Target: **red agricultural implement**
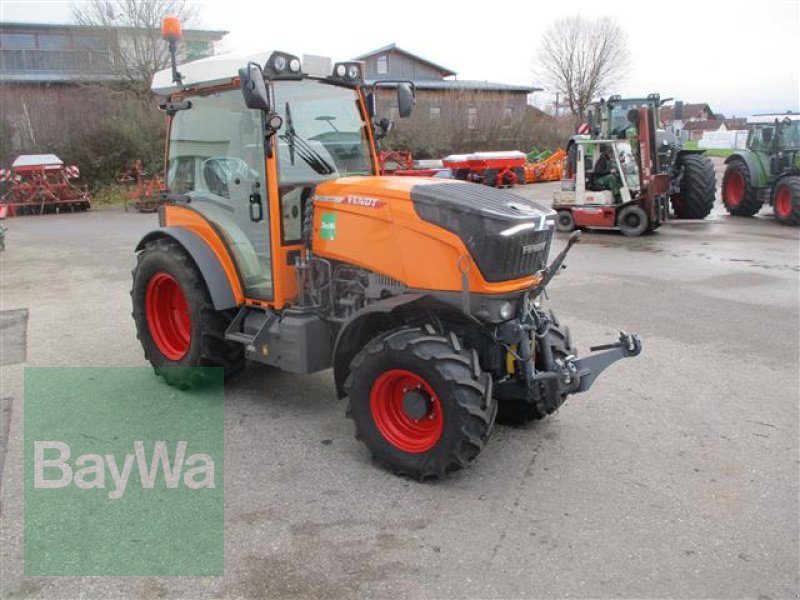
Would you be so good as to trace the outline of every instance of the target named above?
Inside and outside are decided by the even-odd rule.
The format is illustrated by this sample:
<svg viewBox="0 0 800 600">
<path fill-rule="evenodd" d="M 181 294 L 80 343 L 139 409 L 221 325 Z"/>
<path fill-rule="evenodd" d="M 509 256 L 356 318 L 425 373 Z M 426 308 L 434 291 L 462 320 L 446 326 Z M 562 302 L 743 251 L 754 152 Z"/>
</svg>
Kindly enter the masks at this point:
<svg viewBox="0 0 800 600">
<path fill-rule="evenodd" d="M 0 198 L 0 204 L 6 205 L 9 216 L 58 212 L 86 211 L 90 208 L 90 197 L 87 186 L 81 187 L 72 184 L 69 180 L 78 178 L 80 174 L 78 167 L 73 165 L 65 165 L 55 154 L 45 155 L 22 155 L 15 160 L 10 169 L 0 169 L 0 181 L 10 183 L 10 190 Z"/>
<path fill-rule="evenodd" d="M 446 170 L 440 167 L 424 168 L 415 167 L 411 151 L 383 151 L 379 153 L 379 159 L 381 174 L 387 175 L 404 176 L 431 177 L 436 176 L 444 170 Z M 437 161 L 427 161 L 432 163 L 441 164 Z"/>
<path fill-rule="evenodd" d="M 136 160 L 133 167 L 124 173 L 119 182 L 132 188 L 126 195 L 125 206 L 125 211 L 128 211 L 129 202 L 138 212 L 154 212 L 158 210 L 161 194 L 166 189 L 166 185 L 161 177 L 157 175 L 149 178 L 146 177 L 147 173 L 143 168 L 140 160 Z"/>
<path fill-rule="evenodd" d="M 518 151 L 503 151 L 501 152 L 478 152 L 470 154 L 451 155 L 444 158 L 443 163 L 445 167 L 449 167 L 456 179 L 475 182 L 497 187 L 512 187 L 517 184 L 525 184 L 525 171 L 526 155 Z"/>
</svg>

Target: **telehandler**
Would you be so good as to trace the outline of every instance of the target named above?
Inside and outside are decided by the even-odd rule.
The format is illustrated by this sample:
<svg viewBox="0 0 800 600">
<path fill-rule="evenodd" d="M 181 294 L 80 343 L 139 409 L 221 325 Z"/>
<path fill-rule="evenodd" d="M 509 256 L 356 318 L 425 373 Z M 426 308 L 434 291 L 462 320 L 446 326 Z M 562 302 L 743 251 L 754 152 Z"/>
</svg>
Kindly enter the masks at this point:
<svg viewBox="0 0 800 600">
<path fill-rule="evenodd" d="M 166 98 L 161 104 L 169 118 L 165 202 L 159 209 L 160 226 L 139 241 L 131 295 L 136 329 L 147 359 L 168 383 L 185 388 L 204 384 L 204 367 L 221 367 L 229 377 L 250 360 L 302 375 L 333 367 L 337 395 L 348 398 L 347 414 L 376 461 L 396 473 L 421 480 L 439 478 L 472 462 L 485 446 L 498 415 L 517 424 L 553 413 L 570 394 L 587 391 L 602 371 L 617 360 L 641 353 L 639 337 L 621 332 L 619 338 L 578 360 L 568 328 L 540 304 L 541 296 L 580 234 L 576 233 L 548 267 L 555 213 L 544 207 L 503 190 L 462 182 L 427 178 L 379 176 L 375 142 L 391 125 L 375 115 L 375 87 L 365 85 L 361 62 L 340 62 L 322 71 L 324 60 L 302 60 L 286 52 L 273 52 L 263 63 L 222 55 L 176 66 L 174 54 L 180 25 L 170 18 L 164 25 L 173 55 L 172 67 L 155 75 L 152 90 Z M 396 88 L 400 116 L 408 116 L 414 104 L 414 84 L 398 80 L 379 84 Z"/>
</svg>

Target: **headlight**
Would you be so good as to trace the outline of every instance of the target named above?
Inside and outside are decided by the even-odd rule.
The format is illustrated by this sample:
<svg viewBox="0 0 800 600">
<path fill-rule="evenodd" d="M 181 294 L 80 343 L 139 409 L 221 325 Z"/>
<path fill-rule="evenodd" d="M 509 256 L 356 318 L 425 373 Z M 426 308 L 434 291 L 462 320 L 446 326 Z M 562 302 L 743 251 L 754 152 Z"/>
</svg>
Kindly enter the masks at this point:
<svg viewBox="0 0 800 600">
<path fill-rule="evenodd" d="M 357 79 L 359 76 L 359 70 L 357 66 L 355 65 L 351 65 L 348 70 L 348 77 L 351 79 Z"/>
<path fill-rule="evenodd" d="M 514 308 L 511 302 L 505 301 L 500 305 L 499 310 L 499 314 L 502 320 L 507 320 L 511 319 L 514 313 Z"/>
<path fill-rule="evenodd" d="M 285 56 L 279 55 L 274 58 L 273 62 L 273 66 L 276 71 L 280 72 L 285 70 L 287 61 Z"/>
<path fill-rule="evenodd" d="M 345 77 L 346 73 L 346 66 L 343 64 L 338 64 L 336 68 L 336 75 L 339 77 Z"/>
<path fill-rule="evenodd" d="M 291 72 L 297 73 L 299 72 L 301 68 L 301 64 L 299 59 L 295 58 L 293 58 L 289 63 L 289 68 Z"/>
</svg>

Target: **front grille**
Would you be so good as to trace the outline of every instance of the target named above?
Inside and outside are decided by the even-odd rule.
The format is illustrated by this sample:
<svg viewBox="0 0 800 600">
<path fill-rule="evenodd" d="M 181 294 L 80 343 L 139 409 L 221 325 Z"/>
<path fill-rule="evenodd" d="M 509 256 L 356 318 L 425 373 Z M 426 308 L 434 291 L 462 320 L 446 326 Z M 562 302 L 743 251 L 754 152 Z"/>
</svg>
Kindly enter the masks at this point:
<svg viewBox="0 0 800 600">
<path fill-rule="evenodd" d="M 526 231 L 508 237 L 497 235 L 470 240 L 467 245 L 474 259 L 485 279 L 490 282 L 497 282 L 517 279 L 526 277 L 545 267 L 547 260 L 552 234 L 552 230 L 548 228 L 540 231 Z"/>
</svg>

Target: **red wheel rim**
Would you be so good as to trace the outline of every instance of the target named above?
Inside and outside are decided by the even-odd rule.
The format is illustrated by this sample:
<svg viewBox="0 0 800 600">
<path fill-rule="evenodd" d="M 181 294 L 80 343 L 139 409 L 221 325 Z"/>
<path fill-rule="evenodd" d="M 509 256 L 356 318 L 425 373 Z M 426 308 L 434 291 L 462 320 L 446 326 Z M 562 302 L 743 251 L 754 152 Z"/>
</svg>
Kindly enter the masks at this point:
<svg viewBox="0 0 800 600">
<path fill-rule="evenodd" d="M 745 186 L 744 176 L 739 171 L 731 171 L 728 175 L 725 188 L 726 194 L 726 199 L 731 206 L 738 206 L 742 201 L 744 196 Z"/>
<path fill-rule="evenodd" d="M 788 186 L 783 186 L 778 190 L 775 199 L 774 210 L 780 217 L 790 217 L 792 209 L 791 195 L 791 191 Z"/>
<path fill-rule="evenodd" d="M 178 360 L 184 357 L 189 349 L 191 338 L 191 318 L 185 296 L 176 279 L 171 275 L 165 272 L 159 272 L 152 276 L 148 283 L 145 299 L 147 321 L 152 338 L 161 353 L 170 360 Z"/>
<path fill-rule="evenodd" d="M 423 453 L 434 447 L 439 440 L 443 430 L 444 420 L 440 401 L 431 387 L 423 378 L 408 370 L 395 369 L 384 372 L 376 379 L 371 389 L 370 404 L 373 420 L 381 433 L 388 442 L 400 450 L 410 453 Z M 404 399 L 409 391 L 419 392 L 429 400 L 426 414 L 421 418 L 415 419 L 407 413 L 404 403 Z"/>
</svg>

